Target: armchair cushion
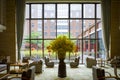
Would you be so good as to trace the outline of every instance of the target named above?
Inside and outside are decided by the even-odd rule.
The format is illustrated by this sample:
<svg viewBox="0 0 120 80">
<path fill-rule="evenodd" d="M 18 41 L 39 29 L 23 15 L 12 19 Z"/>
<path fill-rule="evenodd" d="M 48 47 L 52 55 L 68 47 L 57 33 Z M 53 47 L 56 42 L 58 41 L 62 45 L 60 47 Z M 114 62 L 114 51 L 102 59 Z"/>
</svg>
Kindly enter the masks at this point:
<svg viewBox="0 0 120 80">
<path fill-rule="evenodd" d="M 79 61 L 80 57 L 76 57 L 74 61 L 75 62 L 70 62 L 70 67 L 73 68 L 77 68 L 79 64 Z"/>
<path fill-rule="evenodd" d="M 87 57 L 86 60 L 85 64 L 88 68 L 92 68 L 92 66 L 96 66 L 97 62 L 95 59 Z"/>
</svg>

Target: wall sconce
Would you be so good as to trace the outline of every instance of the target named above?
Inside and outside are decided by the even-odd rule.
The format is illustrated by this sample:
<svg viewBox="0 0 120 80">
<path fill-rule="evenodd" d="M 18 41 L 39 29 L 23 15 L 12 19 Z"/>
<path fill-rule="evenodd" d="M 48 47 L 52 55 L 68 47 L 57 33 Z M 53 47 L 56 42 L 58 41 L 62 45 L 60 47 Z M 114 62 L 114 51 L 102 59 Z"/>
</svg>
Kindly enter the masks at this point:
<svg viewBox="0 0 120 80">
<path fill-rule="evenodd" d="M 1 5 L 0 3 L 1 7 L 0 9 L 1 11 L 0 10 L 1 14 L 0 17 L 1 15 L 0 19 L 1 17 L 0 28 L 0 32 L 3 32 L 3 30 L 6 30 L 6 26 L 3 25 L 3 11 L 4 13 L 3 9 L 3 7 L 4 9 L 3 4 L 5 5 L 6 4 L 2 1 L 4 0 L 0 0 Z"/>
</svg>

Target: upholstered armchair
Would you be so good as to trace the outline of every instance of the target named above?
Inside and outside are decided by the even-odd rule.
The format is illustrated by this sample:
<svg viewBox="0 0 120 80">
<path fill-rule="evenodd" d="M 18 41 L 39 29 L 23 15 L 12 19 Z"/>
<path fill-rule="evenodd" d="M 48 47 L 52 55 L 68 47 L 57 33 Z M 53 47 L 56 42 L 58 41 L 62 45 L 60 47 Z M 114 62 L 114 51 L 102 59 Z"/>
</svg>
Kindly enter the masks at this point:
<svg viewBox="0 0 120 80">
<path fill-rule="evenodd" d="M 35 80 L 35 66 L 31 66 L 27 71 L 23 71 L 23 72 L 21 77 L 17 77 L 16 75 L 16 77 L 8 78 L 8 80 Z"/>
<path fill-rule="evenodd" d="M 29 61 L 27 60 L 30 60 L 30 57 L 23 57 L 22 62 L 24 63 L 28 63 Z"/>
<path fill-rule="evenodd" d="M 50 62 L 50 59 L 47 57 L 45 57 L 45 65 L 48 67 L 54 67 L 54 62 Z"/>
<path fill-rule="evenodd" d="M 77 68 L 79 64 L 80 57 L 76 57 L 74 61 L 75 62 L 70 62 L 70 67 L 73 68 Z"/>
<path fill-rule="evenodd" d="M 30 66 L 28 67 L 35 66 L 35 73 L 42 73 L 42 71 L 43 61 L 41 60 L 37 61 L 34 61 L 28 65 Z"/>
<path fill-rule="evenodd" d="M 95 59 L 87 57 L 86 60 L 85 64 L 87 68 L 92 68 L 92 66 L 96 66 L 97 62 Z"/>
<path fill-rule="evenodd" d="M 92 66 L 92 70 L 93 80 L 120 80 L 120 78 L 116 77 L 117 76 L 112 76 L 108 71 L 107 73 L 104 69 L 100 68 L 96 67 L 98 66 Z"/>
</svg>

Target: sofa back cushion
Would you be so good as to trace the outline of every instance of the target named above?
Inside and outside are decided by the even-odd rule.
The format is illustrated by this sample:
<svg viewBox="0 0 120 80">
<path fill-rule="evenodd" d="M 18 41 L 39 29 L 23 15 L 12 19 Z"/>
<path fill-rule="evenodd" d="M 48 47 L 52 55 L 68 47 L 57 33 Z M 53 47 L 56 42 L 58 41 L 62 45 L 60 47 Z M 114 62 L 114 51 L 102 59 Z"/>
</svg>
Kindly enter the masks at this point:
<svg viewBox="0 0 120 80">
<path fill-rule="evenodd" d="M 28 70 L 23 72 L 22 75 L 22 80 L 35 80 L 35 66 L 31 66 Z"/>
</svg>

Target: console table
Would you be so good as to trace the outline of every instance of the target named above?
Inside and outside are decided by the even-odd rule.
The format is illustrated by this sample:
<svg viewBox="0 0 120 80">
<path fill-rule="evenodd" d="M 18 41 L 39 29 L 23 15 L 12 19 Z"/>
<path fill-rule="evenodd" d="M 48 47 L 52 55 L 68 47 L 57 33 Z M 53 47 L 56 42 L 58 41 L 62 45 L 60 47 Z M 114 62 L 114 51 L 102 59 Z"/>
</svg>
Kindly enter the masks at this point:
<svg viewBox="0 0 120 80">
<path fill-rule="evenodd" d="M 11 70 L 10 73 L 13 74 L 19 74 L 23 72 L 23 67 L 25 66 L 26 69 L 28 67 L 28 63 L 12 63 L 14 64 L 10 64 L 10 66 L 14 66 L 14 70 Z M 18 68 L 19 69 L 16 68 L 17 66 Z"/>
</svg>

